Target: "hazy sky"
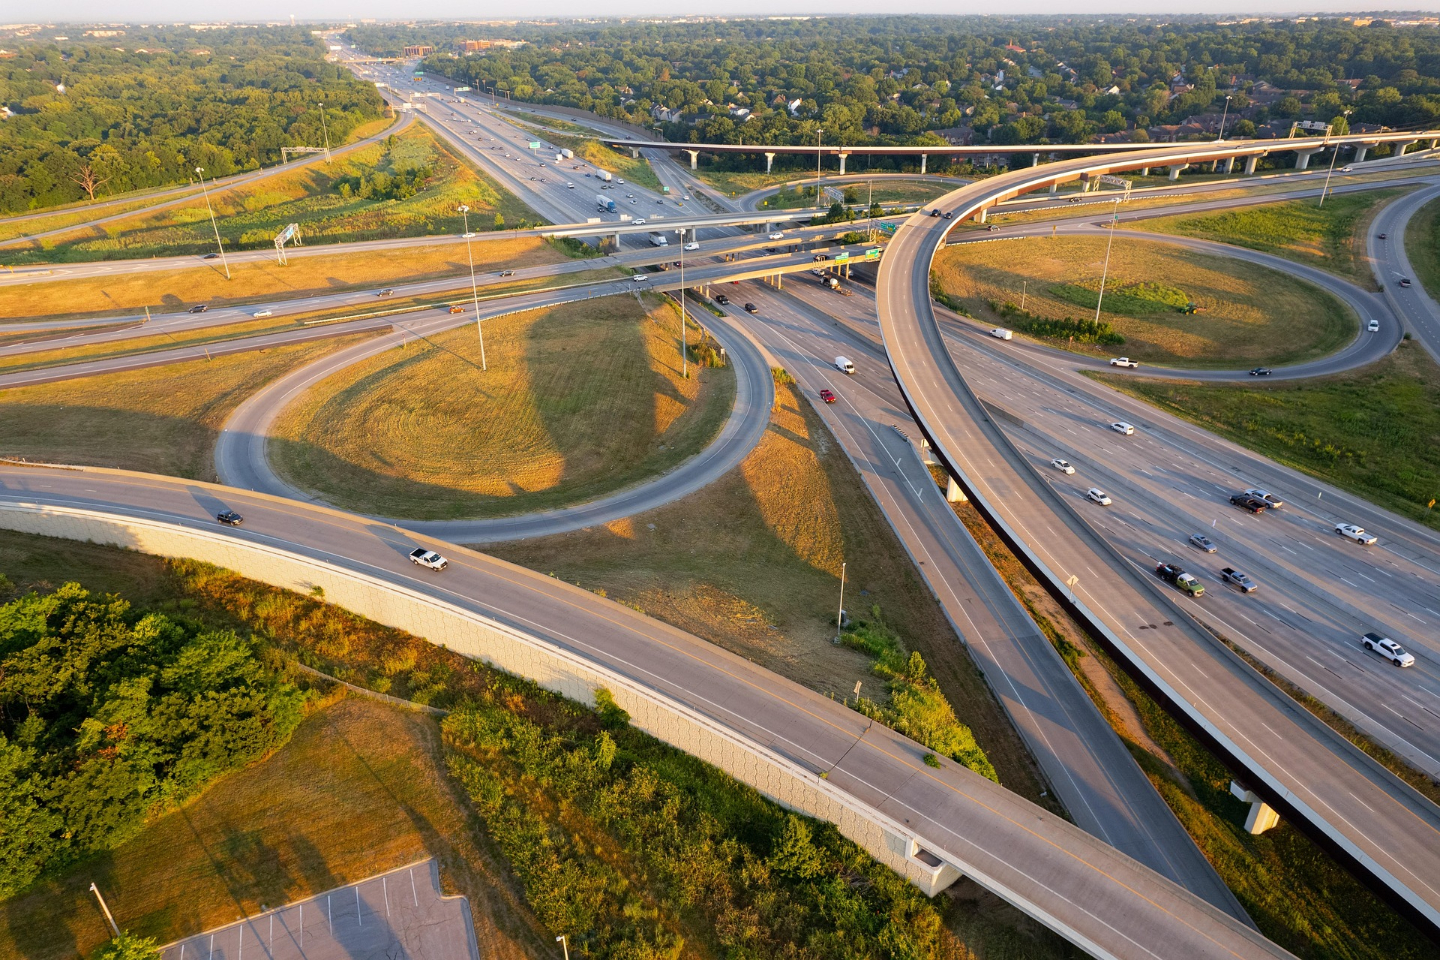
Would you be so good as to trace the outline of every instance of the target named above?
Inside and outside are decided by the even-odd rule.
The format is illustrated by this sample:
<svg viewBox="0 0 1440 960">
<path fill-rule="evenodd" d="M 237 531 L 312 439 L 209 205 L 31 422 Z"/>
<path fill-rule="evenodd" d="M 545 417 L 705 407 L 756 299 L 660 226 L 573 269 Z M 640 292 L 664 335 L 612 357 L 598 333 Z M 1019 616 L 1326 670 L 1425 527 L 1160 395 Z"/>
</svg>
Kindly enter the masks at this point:
<svg viewBox="0 0 1440 960">
<path fill-rule="evenodd" d="M 1113 13 L 1176 14 L 1204 14 L 1220 17 L 1230 14 L 1279 13 L 1293 15 L 1307 13 L 1397 9 L 1395 2 L 1328 2 L 1313 0 L 1054 0 L 1014 0 L 993 4 L 961 4 L 951 0 L 894 0 L 880 5 L 873 0 L 693 0 L 678 10 L 674 0 L 528 0 L 510 5 L 468 0 L 423 0 L 401 4 L 388 0 L 210 0 L 202 3 L 186 0 L 57 0 L 52 3 L 15 5 L 0 15 L 0 20 L 15 22 L 31 20 L 41 13 L 50 21 L 171 21 L 228 19 L 247 20 L 280 20 L 293 14 L 301 19 L 343 20 L 360 18 L 489 19 L 510 17 L 654 15 L 820 13 L 1069 13 L 1092 15 Z M 1440 0 L 1400 8 L 1433 11 L 1440 9 Z"/>
</svg>

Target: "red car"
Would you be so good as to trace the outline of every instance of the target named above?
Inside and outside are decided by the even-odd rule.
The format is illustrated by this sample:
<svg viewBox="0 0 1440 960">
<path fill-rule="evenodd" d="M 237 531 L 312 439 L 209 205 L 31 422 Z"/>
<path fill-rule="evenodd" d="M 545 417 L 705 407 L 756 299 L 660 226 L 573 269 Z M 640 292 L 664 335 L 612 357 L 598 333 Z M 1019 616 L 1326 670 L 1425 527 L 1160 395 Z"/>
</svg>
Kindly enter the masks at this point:
<svg viewBox="0 0 1440 960">
<path fill-rule="evenodd" d="M 820 389 L 819 394 L 820 398 L 827 404 L 836 402 L 836 397 L 830 389 Z"/>
</svg>

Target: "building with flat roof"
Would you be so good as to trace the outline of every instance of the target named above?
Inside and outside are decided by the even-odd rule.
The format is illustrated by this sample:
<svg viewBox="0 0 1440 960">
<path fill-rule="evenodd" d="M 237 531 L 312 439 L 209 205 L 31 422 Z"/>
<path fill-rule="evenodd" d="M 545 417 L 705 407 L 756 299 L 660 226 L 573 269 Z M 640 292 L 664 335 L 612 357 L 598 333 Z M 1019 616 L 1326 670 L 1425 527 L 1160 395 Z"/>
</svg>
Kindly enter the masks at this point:
<svg viewBox="0 0 1440 960">
<path fill-rule="evenodd" d="M 434 52 L 434 48 L 429 45 L 416 44 L 414 45 L 406 45 L 403 49 L 404 56 L 408 58 L 418 58 L 427 56 Z"/>
</svg>

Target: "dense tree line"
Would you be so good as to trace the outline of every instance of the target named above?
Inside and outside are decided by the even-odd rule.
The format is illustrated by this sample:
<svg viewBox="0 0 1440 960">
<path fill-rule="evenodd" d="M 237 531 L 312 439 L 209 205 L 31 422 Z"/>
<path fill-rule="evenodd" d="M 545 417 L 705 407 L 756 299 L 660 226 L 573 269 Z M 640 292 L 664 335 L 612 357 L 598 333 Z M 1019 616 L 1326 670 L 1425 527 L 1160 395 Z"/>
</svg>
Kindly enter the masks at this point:
<svg viewBox="0 0 1440 960">
<path fill-rule="evenodd" d="M 270 752 L 288 739 L 300 720 L 305 695 L 266 668 L 252 642 L 229 631 L 210 631 L 158 614 L 140 614 L 116 596 L 93 596 L 77 584 L 68 584 L 47 595 L 32 593 L 0 606 L 0 898 L 12 894 L 43 874 L 88 853 L 108 849 L 134 835 L 151 815 L 185 801 L 215 777 Z"/>
<path fill-rule="evenodd" d="M 194 32 L 187 28 L 152 32 L 128 27 L 126 35 L 106 42 L 23 44 L 12 57 L 0 60 L 0 102 L 13 114 L 0 122 L 0 212 L 12 212 L 192 180 L 199 165 L 209 179 L 280 162 L 282 146 L 323 145 L 326 125 L 331 143 L 339 143 L 359 124 L 380 116 L 384 105 L 374 88 L 340 66 L 324 62 L 325 44 L 303 30 L 287 28 L 242 29 Z M 324 126 L 318 105 L 324 103 Z"/>
<path fill-rule="evenodd" d="M 966 125 L 996 142 L 1078 142 L 1100 133 L 1178 122 L 1191 115 L 1222 108 L 1233 77 L 1232 116 L 1246 111 L 1248 128 L 1276 117 L 1329 121 L 1352 109 L 1351 122 L 1428 124 L 1440 117 L 1440 30 L 1330 20 L 1219 23 L 1196 18 L 1118 21 L 1080 18 L 836 17 L 805 20 L 739 20 L 716 22 L 609 22 L 570 24 L 365 26 L 349 30 L 350 39 L 376 52 L 396 54 L 404 43 L 427 42 L 437 47 L 424 69 L 499 90 L 518 100 L 574 106 L 652 127 L 654 104 L 683 113 L 683 121 L 664 124 L 670 139 L 733 142 L 813 143 L 820 128 L 827 143 L 918 142 L 928 131 Z M 450 51 L 456 39 L 488 36 L 528 40 L 522 47 L 456 58 Z M 1289 92 L 1252 111 L 1249 96 L 1261 82 Z"/>
</svg>

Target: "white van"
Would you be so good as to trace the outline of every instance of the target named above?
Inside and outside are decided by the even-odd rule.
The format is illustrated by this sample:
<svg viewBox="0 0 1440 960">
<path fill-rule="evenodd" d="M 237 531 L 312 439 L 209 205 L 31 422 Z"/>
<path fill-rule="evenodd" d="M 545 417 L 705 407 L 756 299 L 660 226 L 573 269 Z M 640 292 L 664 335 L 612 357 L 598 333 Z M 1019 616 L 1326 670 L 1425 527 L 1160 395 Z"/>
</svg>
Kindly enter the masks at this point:
<svg viewBox="0 0 1440 960">
<path fill-rule="evenodd" d="M 991 334 L 993 337 L 1007 341 L 1012 339 L 1013 335 L 1011 330 L 999 327 L 992 329 Z"/>
<path fill-rule="evenodd" d="M 852 362 L 846 356 L 837 356 L 834 361 L 835 367 L 842 372 L 852 375 L 855 373 L 855 368 Z"/>
</svg>

